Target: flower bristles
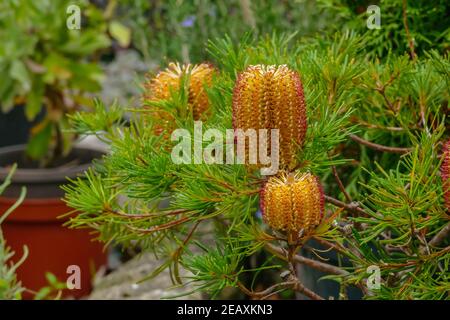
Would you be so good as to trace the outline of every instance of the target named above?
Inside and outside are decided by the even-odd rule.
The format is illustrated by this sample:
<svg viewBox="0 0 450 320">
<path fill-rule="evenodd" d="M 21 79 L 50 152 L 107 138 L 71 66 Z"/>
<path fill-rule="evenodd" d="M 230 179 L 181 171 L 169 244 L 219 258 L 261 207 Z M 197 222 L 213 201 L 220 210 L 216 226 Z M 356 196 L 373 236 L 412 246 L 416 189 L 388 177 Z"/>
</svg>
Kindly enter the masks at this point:
<svg viewBox="0 0 450 320">
<path fill-rule="evenodd" d="M 212 84 L 214 74 L 216 73 L 216 69 L 209 63 L 204 63 L 195 65 L 189 64 L 170 63 L 167 69 L 160 72 L 153 78 L 144 83 L 144 91 L 143 98 L 144 102 L 149 101 L 157 101 L 169 99 L 172 92 L 180 90 L 183 77 L 187 77 L 188 95 L 188 106 L 192 113 L 194 120 L 200 120 L 205 118 L 209 108 L 209 101 L 205 87 Z M 157 110 L 151 115 L 157 119 L 160 125 L 173 120 L 171 116 L 166 112 Z"/>
<path fill-rule="evenodd" d="M 310 173 L 297 174 L 291 173 L 283 173 L 280 175 L 269 178 L 261 193 L 261 209 L 265 223 L 273 229 L 287 232 L 296 236 L 301 232 L 305 234 L 309 233 L 315 229 L 320 223 L 324 214 L 324 195 L 322 187 L 318 178 Z"/>
<path fill-rule="evenodd" d="M 303 144 L 307 128 L 306 108 L 302 83 L 298 73 L 290 69 L 285 65 L 255 65 L 249 67 L 238 76 L 233 93 L 233 126 L 235 130 L 240 129 L 244 130 L 251 129 L 279 129 L 279 150 L 280 164 L 282 168 L 293 169 L 297 164 L 296 158 L 297 152 Z"/>
</svg>

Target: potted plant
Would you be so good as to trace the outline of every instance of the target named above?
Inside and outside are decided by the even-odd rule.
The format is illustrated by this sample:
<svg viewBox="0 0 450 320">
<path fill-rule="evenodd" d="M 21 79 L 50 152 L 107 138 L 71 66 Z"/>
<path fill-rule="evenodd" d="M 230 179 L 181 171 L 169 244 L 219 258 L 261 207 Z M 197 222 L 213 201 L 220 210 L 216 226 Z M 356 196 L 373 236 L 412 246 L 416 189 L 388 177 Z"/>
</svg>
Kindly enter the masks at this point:
<svg viewBox="0 0 450 320">
<path fill-rule="evenodd" d="M 81 268 L 81 289 L 73 290 L 67 294 L 77 297 L 84 295 L 89 291 L 92 270 L 105 263 L 105 255 L 101 244 L 94 242 L 89 230 L 69 230 L 61 225 L 66 219 L 57 219 L 68 210 L 61 198 L 60 186 L 66 182 L 66 177 L 73 178 L 87 169 L 93 160 L 101 157 L 102 152 L 91 148 L 74 145 L 76 135 L 70 131 L 68 116 L 82 106 L 90 106 L 90 99 L 86 99 L 86 93 L 100 90 L 101 69 L 95 62 L 101 49 L 107 48 L 110 44 L 104 19 L 100 10 L 87 2 L 79 2 L 81 17 L 80 29 L 70 29 L 66 23 L 73 11 L 68 11 L 70 1 L 22 1 L 0 3 L 0 66 L 3 76 L 0 86 L 0 104 L 4 112 L 22 106 L 28 121 L 36 121 L 30 130 L 27 144 L 0 148 L 0 181 L 5 180 L 13 164 L 18 163 L 18 169 L 9 188 L 0 199 L 0 213 L 5 212 L 17 199 L 22 185 L 28 188 L 27 199 L 3 222 L 3 231 L 7 241 L 14 251 L 20 250 L 25 243 L 29 249 L 29 258 L 17 269 L 18 277 L 24 286 L 35 291 L 46 284 L 45 273 L 50 271 L 63 281 L 68 277 L 67 269 L 71 264 Z M 12 130 L 7 135 L 15 135 L 16 131 Z"/>
</svg>

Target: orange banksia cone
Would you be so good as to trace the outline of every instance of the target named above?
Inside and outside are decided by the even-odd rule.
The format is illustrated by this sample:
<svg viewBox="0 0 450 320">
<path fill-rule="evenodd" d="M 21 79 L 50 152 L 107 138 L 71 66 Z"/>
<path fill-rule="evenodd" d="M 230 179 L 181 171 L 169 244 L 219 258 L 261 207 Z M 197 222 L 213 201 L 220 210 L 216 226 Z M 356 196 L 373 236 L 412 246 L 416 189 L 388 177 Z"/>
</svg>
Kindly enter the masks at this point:
<svg viewBox="0 0 450 320">
<path fill-rule="evenodd" d="M 180 90 L 182 83 L 182 78 L 186 75 L 188 83 L 188 105 L 193 115 L 194 120 L 198 120 L 203 119 L 208 111 L 209 106 L 209 102 L 205 87 L 211 85 L 216 70 L 211 64 L 205 63 L 195 65 L 187 64 L 181 65 L 177 63 L 170 63 L 166 69 L 158 73 L 155 77 L 144 83 L 145 92 L 143 98 L 144 101 L 158 101 L 170 98 L 171 92 Z M 151 115 L 157 120 L 157 124 L 160 129 L 168 128 L 173 121 L 173 118 L 170 113 L 164 110 L 157 110 Z"/>
<path fill-rule="evenodd" d="M 448 212 L 450 212 L 450 180 L 449 182 L 450 176 L 450 140 L 449 140 L 444 144 L 443 149 L 443 161 L 441 167 L 441 172 L 443 191 L 445 206 Z"/>
<path fill-rule="evenodd" d="M 295 239 L 299 234 L 303 229 L 303 234 L 311 233 L 320 223 L 324 214 L 324 195 L 322 187 L 318 178 L 310 173 L 296 174 L 291 173 L 289 174 L 283 173 L 278 177 L 270 177 L 261 194 L 261 209 L 265 223 L 273 229 L 278 230 L 285 231 Z"/>
<path fill-rule="evenodd" d="M 275 66 L 255 65 L 249 67 L 238 76 L 233 94 L 233 126 L 235 130 L 240 129 L 244 130 L 253 129 L 279 129 L 279 151 L 280 167 L 292 170 L 296 165 L 296 155 L 298 150 L 302 145 L 306 134 L 307 126 L 306 108 L 302 84 L 299 74 L 284 65 Z"/>
</svg>

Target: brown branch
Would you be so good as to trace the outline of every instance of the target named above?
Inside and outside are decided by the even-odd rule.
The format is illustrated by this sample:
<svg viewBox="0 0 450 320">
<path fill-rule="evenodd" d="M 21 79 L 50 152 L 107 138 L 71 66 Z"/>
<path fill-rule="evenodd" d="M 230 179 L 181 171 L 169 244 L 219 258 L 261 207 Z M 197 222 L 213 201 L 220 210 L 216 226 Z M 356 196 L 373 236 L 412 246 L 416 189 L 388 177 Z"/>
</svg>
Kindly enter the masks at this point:
<svg viewBox="0 0 450 320">
<path fill-rule="evenodd" d="M 109 208 L 105 208 L 104 211 L 105 212 L 109 213 L 123 217 L 135 219 L 156 218 L 164 217 L 167 216 L 178 215 L 180 214 L 189 212 L 189 210 L 185 209 L 176 210 L 164 212 L 145 213 L 139 214 L 127 213 L 120 211 L 116 211 Z"/>
<path fill-rule="evenodd" d="M 326 273 L 338 275 L 348 275 L 348 272 L 338 267 L 329 264 L 314 260 L 310 259 L 304 257 L 299 255 L 295 255 L 294 258 L 296 262 Z M 267 250 L 281 259 L 286 261 L 287 260 L 284 249 L 278 247 L 267 242 L 266 247 Z"/>
<path fill-rule="evenodd" d="M 381 94 L 385 102 L 394 115 L 396 115 L 398 111 L 393 104 L 388 98 L 386 95 L 386 88 L 392 84 L 398 77 L 400 73 L 398 72 L 393 74 L 392 74 L 389 79 L 385 84 L 381 84 L 381 83 L 378 79 L 377 83 L 377 87 L 374 88 L 374 90 Z"/>
<path fill-rule="evenodd" d="M 352 122 L 366 127 L 370 129 L 376 129 L 389 131 L 398 132 L 405 131 L 405 129 L 401 127 L 387 127 L 369 123 L 358 119 L 353 119 Z"/>
<path fill-rule="evenodd" d="M 289 268 L 289 275 L 287 280 L 292 283 L 292 289 L 296 291 L 313 300 L 324 300 L 324 298 L 314 292 L 303 285 L 303 284 L 299 279 L 297 275 L 297 267 L 296 265 L 298 261 L 297 257 L 304 258 L 296 254 L 297 250 L 298 250 L 299 246 L 298 244 L 290 244 L 287 250 L 280 249 L 284 252 L 283 258 L 288 262 Z M 315 260 L 310 260 L 313 261 Z"/>
<path fill-rule="evenodd" d="M 348 202 L 352 202 L 352 200 L 350 196 L 347 192 L 338 174 L 335 166 L 332 166 L 332 171 L 336 181 L 337 182 L 340 189 L 344 195 Z"/>
<path fill-rule="evenodd" d="M 412 148 L 408 148 L 392 147 L 382 145 L 371 142 L 364 139 L 353 134 L 350 134 L 350 138 L 354 141 L 366 146 L 372 149 L 383 152 L 388 152 L 393 153 L 404 154 L 412 151 Z"/>
<path fill-rule="evenodd" d="M 345 248 L 339 245 L 337 245 L 319 237 L 313 237 L 313 239 L 319 243 L 332 249 L 338 252 L 347 256 L 351 256 L 346 252 Z"/>
<path fill-rule="evenodd" d="M 264 290 L 260 291 L 253 291 L 249 289 L 243 284 L 239 281 L 236 284 L 241 291 L 248 296 L 252 298 L 258 299 L 262 299 L 266 298 L 272 294 L 273 294 L 274 290 L 281 287 L 282 288 L 289 288 L 293 286 L 295 284 L 291 281 L 287 281 L 275 284 L 268 288 Z"/>
<path fill-rule="evenodd" d="M 324 195 L 325 200 L 330 203 L 336 206 L 343 208 L 349 212 L 358 214 L 367 215 L 367 213 L 361 208 L 360 208 L 358 203 L 357 202 L 353 202 L 349 204 L 343 202 L 327 195 Z"/>
<path fill-rule="evenodd" d="M 432 247 L 436 247 L 437 246 L 450 236 L 450 222 L 449 222 L 429 241 L 428 246 Z"/>
<path fill-rule="evenodd" d="M 411 59 L 414 60 L 416 59 L 416 54 L 414 48 L 414 43 L 412 39 L 408 25 L 407 18 L 407 0 L 403 0 L 403 22 L 405 29 L 406 35 L 408 40 L 408 44 L 409 46 Z"/>
<path fill-rule="evenodd" d="M 178 265 L 179 259 L 181 256 L 186 246 L 194 234 L 198 226 L 202 221 L 203 220 L 198 220 L 191 229 L 181 245 L 175 250 L 172 256 L 172 258 L 174 262 L 174 275 L 179 284 L 182 284 L 182 281 L 179 275 L 179 269 Z"/>
<path fill-rule="evenodd" d="M 385 91 L 385 87 L 384 86 L 381 88 L 375 88 L 375 90 L 381 94 L 387 105 L 394 115 L 398 114 L 395 108 L 391 101 L 387 98 Z"/>
<path fill-rule="evenodd" d="M 307 288 L 297 279 L 291 276 L 288 281 L 283 282 L 275 284 L 268 288 L 264 290 L 260 291 L 253 291 L 249 289 L 239 281 L 236 284 L 241 291 L 248 296 L 254 299 L 259 299 L 263 300 L 266 299 L 277 292 L 279 291 L 274 291 L 279 288 L 284 289 L 290 288 L 303 294 L 313 300 L 325 300 L 325 299 L 311 290 Z"/>
<path fill-rule="evenodd" d="M 351 248 L 345 248 L 339 245 L 334 244 L 324 239 L 318 238 L 319 237 L 314 237 L 312 238 L 321 244 L 327 246 L 344 255 L 348 257 L 352 260 L 355 258 L 345 250 L 348 249 L 357 259 L 361 260 L 363 259 L 361 255 L 358 251 L 354 250 Z M 364 284 L 363 282 L 358 282 L 354 284 L 359 288 L 360 288 L 364 295 L 368 295 L 369 293 L 368 289 L 367 288 Z"/>
<path fill-rule="evenodd" d="M 313 300 L 325 300 L 325 299 L 311 290 L 305 287 L 301 282 L 297 280 L 294 285 L 293 288 L 293 290 L 297 291 L 303 294 Z"/>
<path fill-rule="evenodd" d="M 148 229 L 138 228 L 133 227 L 128 225 L 125 227 L 127 227 L 131 230 L 138 232 L 147 234 L 168 229 L 187 222 L 191 220 L 191 218 L 189 217 L 184 217 L 177 220 L 175 220 L 162 224 L 154 226 Z"/>
</svg>

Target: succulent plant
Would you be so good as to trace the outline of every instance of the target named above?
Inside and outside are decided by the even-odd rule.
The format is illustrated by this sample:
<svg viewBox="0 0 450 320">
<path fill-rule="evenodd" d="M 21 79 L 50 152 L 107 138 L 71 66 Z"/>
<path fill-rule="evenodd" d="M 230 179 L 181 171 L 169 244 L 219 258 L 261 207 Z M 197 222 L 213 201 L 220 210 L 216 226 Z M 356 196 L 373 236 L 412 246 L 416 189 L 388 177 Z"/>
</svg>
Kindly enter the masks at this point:
<svg viewBox="0 0 450 320">
<path fill-rule="evenodd" d="M 233 128 L 245 130 L 252 129 L 279 129 L 279 155 L 281 168 L 292 169 L 297 165 L 296 155 L 304 140 L 307 128 L 306 108 L 302 83 L 299 74 L 295 71 L 289 69 L 287 65 L 255 65 L 249 67 L 239 75 L 234 88 L 233 99 Z"/>
<path fill-rule="evenodd" d="M 307 234 L 314 230 L 320 223 L 324 214 L 324 195 L 322 187 L 318 178 L 310 173 L 288 173 L 284 172 L 277 176 L 271 177 L 265 185 L 261 193 L 261 209 L 264 221 L 273 229 L 287 232 L 293 240 L 299 237 L 299 233 Z"/>
</svg>

